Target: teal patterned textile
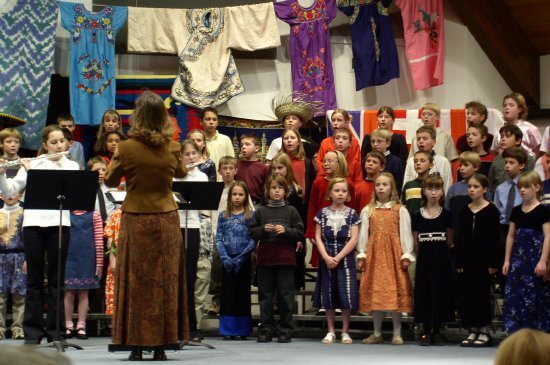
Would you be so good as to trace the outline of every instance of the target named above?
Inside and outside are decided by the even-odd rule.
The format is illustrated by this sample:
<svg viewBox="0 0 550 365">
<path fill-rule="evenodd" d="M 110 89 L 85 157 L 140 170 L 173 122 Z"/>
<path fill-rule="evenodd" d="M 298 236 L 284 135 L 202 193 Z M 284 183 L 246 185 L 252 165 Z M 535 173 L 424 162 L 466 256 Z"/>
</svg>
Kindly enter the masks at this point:
<svg viewBox="0 0 550 365">
<path fill-rule="evenodd" d="M 52 71 L 58 8 L 57 2 L 53 0 L 0 0 L 0 112 L 11 114 L 26 120 L 26 124 L 18 129 L 23 136 L 22 147 L 30 149 L 38 149 L 41 137 L 41 131 L 46 121 L 50 88 L 50 79 Z"/>
</svg>

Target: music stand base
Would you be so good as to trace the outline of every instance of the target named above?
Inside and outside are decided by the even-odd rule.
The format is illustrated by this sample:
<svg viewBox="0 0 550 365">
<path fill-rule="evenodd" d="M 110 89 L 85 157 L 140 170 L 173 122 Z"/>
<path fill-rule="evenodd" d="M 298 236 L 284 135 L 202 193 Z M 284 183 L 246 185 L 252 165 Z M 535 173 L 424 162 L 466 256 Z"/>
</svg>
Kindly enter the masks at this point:
<svg viewBox="0 0 550 365">
<path fill-rule="evenodd" d="M 42 344 L 34 346 L 34 348 L 54 348 L 59 352 L 65 352 L 66 348 L 70 347 L 74 348 L 78 350 L 82 350 L 84 349 L 80 346 L 63 340 L 57 340 L 59 341 L 54 341 L 44 344 Z"/>
</svg>

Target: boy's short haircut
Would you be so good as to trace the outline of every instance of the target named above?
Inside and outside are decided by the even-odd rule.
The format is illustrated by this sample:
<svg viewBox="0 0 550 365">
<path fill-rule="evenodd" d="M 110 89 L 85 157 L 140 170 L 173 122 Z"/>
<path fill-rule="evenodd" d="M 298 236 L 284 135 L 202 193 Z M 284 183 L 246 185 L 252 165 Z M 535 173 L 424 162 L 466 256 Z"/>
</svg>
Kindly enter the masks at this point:
<svg viewBox="0 0 550 365">
<path fill-rule="evenodd" d="M 10 137 L 18 139 L 21 141 L 21 134 L 17 129 L 13 128 L 6 128 L 0 131 L 0 143 L 3 143 L 5 139 Z"/>
<path fill-rule="evenodd" d="M 425 109 L 433 111 L 438 116 L 440 116 L 441 110 L 440 106 L 438 104 L 429 102 L 430 103 L 425 103 L 421 108 L 421 113 Z"/>
<path fill-rule="evenodd" d="M 374 138 L 381 138 L 387 141 L 391 141 L 392 132 L 391 131 L 387 129 L 383 129 L 377 128 L 371 134 L 371 141 L 373 137 Z"/>
<path fill-rule="evenodd" d="M 522 148 L 518 147 L 514 147 L 503 151 L 502 156 L 504 159 L 509 158 L 515 159 L 519 164 L 523 164 L 526 165 L 527 163 L 528 155 L 526 151 Z"/>
<path fill-rule="evenodd" d="M 69 113 L 61 113 L 57 116 L 56 123 L 57 124 L 58 124 L 62 121 L 71 121 L 74 125 L 75 123 L 75 121 L 73 116 Z"/>
<path fill-rule="evenodd" d="M 488 111 L 486 106 L 480 102 L 478 101 L 471 101 L 465 104 L 465 109 L 473 109 L 477 111 L 480 115 L 485 116 L 483 123 L 486 121 L 488 115 Z"/>
<path fill-rule="evenodd" d="M 87 165 L 88 170 L 91 170 L 94 164 L 103 164 L 106 166 L 107 166 L 107 162 L 106 161 L 103 157 L 99 156 L 94 156 L 88 160 Z"/>
<path fill-rule="evenodd" d="M 67 128 L 61 128 L 62 131 L 65 139 L 70 142 L 73 140 L 73 135 L 71 131 Z"/>
<path fill-rule="evenodd" d="M 515 125 L 511 124 L 504 124 L 499 130 L 499 132 L 500 136 L 505 135 L 511 135 L 515 136 L 516 140 L 521 142 L 523 137 L 523 133 L 519 127 Z"/>
<path fill-rule="evenodd" d="M 429 162 L 433 164 L 434 158 L 433 159 L 433 154 L 427 151 L 418 151 L 414 153 L 413 159 L 418 154 L 423 154 L 428 158 Z"/>
<path fill-rule="evenodd" d="M 381 165 L 384 166 L 386 165 L 386 158 L 383 153 L 380 153 L 382 152 L 371 150 L 373 151 L 368 152 L 366 156 L 365 161 L 369 158 L 374 158 L 378 159 Z"/>
<path fill-rule="evenodd" d="M 232 156 L 224 156 L 220 158 L 218 165 L 218 169 L 220 169 L 223 165 L 227 165 L 228 164 L 233 165 L 236 169 L 237 167 L 237 158 L 236 158 Z"/>
<path fill-rule="evenodd" d="M 459 161 L 460 165 L 465 164 L 463 163 L 468 163 L 474 166 L 479 167 L 481 163 L 481 160 L 479 154 L 475 152 L 471 151 L 466 151 L 461 153 L 459 157 Z"/>
<path fill-rule="evenodd" d="M 254 145 L 259 147 L 262 145 L 258 136 L 252 133 L 249 134 L 243 134 L 239 137 L 239 141 L 243 142 L 241 141 L 244 139 L 250 139 L 253 141 Z"/>
<path fill-rule="evenodd" d="M 218 110 L 212 107 L 205 107 L 207 108 L 202 109 L 200 113 L 200 119 L 203 120 L 207 112 L 211 112 L 218 116 Z"/>
<path fill-rule="evenodd" d="M 436 129 L 430 126 L 421 126 L 421 127 L 417 129 L 416 134 L 417 135 L 421 133 L 426 133 L 430 135 L 433 140 L 436 140 Z"/>
<path fill-rule="evenodd" d="M 352 137 L 352 133 L 350 129 L 348 128 L 338 128 L 334 131 L 333 135 L 336 136 L 336 134 L 344 134 L 348 135 L 348 136 L 351 142 Z"/>
<path fill-rule="evenodd" d="M 468 128 L 473 128 L 477 129 L 482 137 L 485 136 L 487 136 L 489 134 L 488 129 L 484 124 L 481 124 L 477 125 L 473 123 L 469 123 Z"/>
</svg>

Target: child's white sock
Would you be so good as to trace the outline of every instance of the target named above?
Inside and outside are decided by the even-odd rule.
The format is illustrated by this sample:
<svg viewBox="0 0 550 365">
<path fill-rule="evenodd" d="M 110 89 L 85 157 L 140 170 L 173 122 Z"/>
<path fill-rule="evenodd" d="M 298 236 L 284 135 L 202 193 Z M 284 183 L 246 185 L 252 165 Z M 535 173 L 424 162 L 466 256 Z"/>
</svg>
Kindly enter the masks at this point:
<svg viewBox="0 0 550 365">
<path fill-rule="evenodd" d="M 393 331 L 393 335 L 394 337 L 399 336 L 400 338 L 401 334 L 401 313 L 399 312 L 392 312 Z"/>
<path fill-rule="evenodd" d="M 373 311 L 373 316 L 374 336 L 379 338 L 382 334 L 381 335 L 383 316 L 384 318 L 384 312 L 382 311 Z"/>
</svg>

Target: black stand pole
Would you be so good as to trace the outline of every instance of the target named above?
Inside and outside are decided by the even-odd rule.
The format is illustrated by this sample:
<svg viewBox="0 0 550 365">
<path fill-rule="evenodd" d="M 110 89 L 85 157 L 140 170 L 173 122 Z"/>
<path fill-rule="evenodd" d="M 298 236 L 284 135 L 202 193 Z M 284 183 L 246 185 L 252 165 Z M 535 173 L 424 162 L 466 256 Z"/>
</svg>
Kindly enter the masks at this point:
<svg viewBox="0 0 550 365">
<path fill-rule="evenodd" d="M 188 227 L 187 221 L 189 210 L 209 210 L 216 211 L 218 208 L 220 199 L 224 186 L 222 182 L 200 182 L 174 181 L 172 187 L 173 191 L 179 193 L 184 200 L 179 203 L 180 209 L 185 210 L 185 224 L 184 233 L 185 241 L 184 243 L 187 247 Z M 207 343 L 189 340 L 181 342 L 180 349 L 182 349 L 186 346 L 202 346 L 211 349 L 215 349 L 215 347 Z M 189 311 L 194 310 L 194 308 L 188 308 Z"/>
<path fill-rule="evenodd" d="M 89 211 L 94 209 L 95 198 L 98 182 L 98 173 L 89 171 L 43 170 L 29 170 L 27 181 L 26 190 L 25 209 L 45 209 L 49 210 L 56 209 L 58 204 L 59 213 L 58 244 L 57 277 L 58 289 L 56 301 L 56 327 L 53 341 L 49 343 L 35 346 L 35 348 L 46 348 L 53 347 L 59 352 L 64 352 L 66 348 L 71 347 L 80 350 L 84 349 L 80 346 L 60 339 L 61 303 L 61 290 L 62 284 L 61 280 L 62 252 L 62 229 L 63 203 L 67 200 L 68 209 L 73 210 L 85 210 Z"/>
</svg>

